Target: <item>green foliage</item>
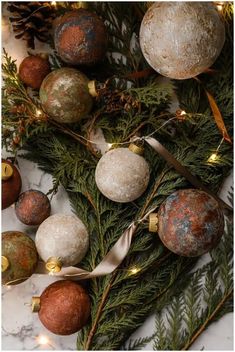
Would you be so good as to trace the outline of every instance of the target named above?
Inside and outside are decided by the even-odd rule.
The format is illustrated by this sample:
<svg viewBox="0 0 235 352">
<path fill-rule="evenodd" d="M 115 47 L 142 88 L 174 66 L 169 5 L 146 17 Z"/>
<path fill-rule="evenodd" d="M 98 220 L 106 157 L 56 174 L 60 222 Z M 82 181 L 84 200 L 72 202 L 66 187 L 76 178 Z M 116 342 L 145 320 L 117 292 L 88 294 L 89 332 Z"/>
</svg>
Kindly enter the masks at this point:
<svg viewBox="0 0 235 352">
<path fill-rule="evenodd" d="M 148 343 L 153 339 L 153 346 L 154 350 L 188 350 L 199 335 L 212 323 L 220 318 L 225 314 L 233 311 L 233 226 L 228 220 L 226 226 L 227 230 L 220 243 L 211 253 L 211 260 L 206 264 L 195 271 L 181 278 L 178 283 L 181 287 L 186 286 L 185 290 L 175 291 L 175 296 L 172 302 L 160 309 L 158 305 L 155 321 L 155 331 L 152 336 L 146 337 L 141 341 Z M 131 342 L 130 349 L 135 349 L 135 341 L 138 345 L 138 340 Z"/>
<path fill-rule="evenodd" d="M 89 136 L 88 130 L 92 124 L 93 129 L 101 128 L 108 142 L 129 142 L 131 137 L 137 134 L 144 136 L 152 134 L 184 165 L 214 191 L 218 190 L 224 177 L 228 174 L 232 164 L 232 151 L 230 145 L 223 143 L 219 151 L 219 158 L 213 163 L 208 162 L 209 155 L 216 150 L 221 138 L 207 105 L 202 100 L 202 95 L 197 82 L 188 79 L 181 84 L 174 82 L 181 105 L 187 112 L 183 122 L 168 110 L 171 99 L 172 87 L 158 85 L 154 74 L 140 79 L 127 80 L 127 74 L 145 69 L 146 63 L 142 56 L 138 43 L 132 46 L 133 38 L 138 36 L 139 27 L 146 3 L 131 3 L 125 6 L 121 3 L 107 2 L 88 3 L 106 22 L 109 38 L 108 58 L 103 65 L 89 69 L 89 76 L 103 81 L 107 78 L 111 78 L 113 90 L 109 96 L 95 102 L 91 122 L 91 116 L 77 124 L 67 127 L 54 123 L 49 119 L 39 123 L 34 120 L 23 137 L 22 142 L 25 157 L 38 163 L 39 167 L 53 176 L 53 189 L 48 192 L 53 194 L 61 184 L 66 190 L 74 211 L 82 220 L 90 233 L 90 248 L 80 266 L 88 270 L 95 268 L 124 231 L 133 221 L 142 218 L 151 208 L 157 208 L 174 191 L 181 188 L 190 187 L 189 183 L 174 170 L 159 156 L 149 146 L 145 145 L 145 157 L 150 166 L 151 174 L 149 185 L 143 196 L 134 202 L 126 204 L 119 204 L 110 201 L 100 194 L 95 184 L 94 173 L 97 162 L 97 155 L 83 138 Z M 182 343 L 189 343 L 189 338 L 208 318 L 216 305 L 223 300 L 224 290 L 218 281 L 223 278 L 225 286 L 230 290 L 230 260 L 224 247 L 218 255 L 222 258 L 223 266 L 211 264 L 192 275 L 188 274 L 198 259 L 179 257 L 168 251 L 155 235 L 149 233 L 144 224 L 139 224 L 128 254 L 119 268 L 109 275 L 91 280 L 86 284 L 92 303 L 90 321 L 78 335 L 77 346 L 79 350 L 112 350 L 119 349 L 136 329 L 141 326 L 150 312 L 157 310 L 160 314 L 156 321 L 157 333 L 155 337 L 155 348 L 176 349 Z M 15 115 L 10 113 L 9 105 L 16 102 L 19 97 L 29 99 L 23 103 L 27 109 L 33 109 L 35 118 L 35 108 L 42 109 L 36 95 L 32 99 L 18 78 L 14 62 L 5 53 L 4 74 L 5 89 L 14 87 L 14 93 L 5 90 L 3 104 L 3 127 L 27 118 L 27 115 Z M 231 80 L 225 82 L 224 77 L 224 85 L 213 79 L 214 92 L 219 83 L 221 97 L 228 92 L 230 102 L 232 89 Z M 215 295 L 215 299 L 209 310 L 199 311 L 202 290 L 206 302 L 209 294 Z M 218 97 L 220 110 L 227 111 L 225 118 L 227 122 L 231 111 L 227 100 Z M 136 349 L 148 342 L 150 337 L 130 343 L 125 349 Z M 226 299 L 217 314 L 223 314 L 231 307 Z M 169 305 L 167 325 L 159 312 Z M 110 111 L 106 108 L 112 106 L 114 100 L 119 109 Z M 42 131 L 33 129 L 46 123 L 46 128 Z M 224 68 L 229 64 L 231 58 L 224 57 Z M 3 137 L 5 145 L 11 148 L 10 140 Z M 55 69 L 60 63 L 53 57 Z M 134 268 L 140 269 L 135 274 L 130 270 Z M 119 59 L 115 60 L 114 53 L 119 53 Z M 216 284 L 212 291 L 211 283 L 213 280 Z M 186 331 L 182 330 L 185 324 L 189 327 Z M 206 278 L 205 285 L 202 280 L 204 274 Z M 189 281 L 191 285 L 183 292 Z M 178 334 L 181 325 L 182 334 Z"/>
</svg>

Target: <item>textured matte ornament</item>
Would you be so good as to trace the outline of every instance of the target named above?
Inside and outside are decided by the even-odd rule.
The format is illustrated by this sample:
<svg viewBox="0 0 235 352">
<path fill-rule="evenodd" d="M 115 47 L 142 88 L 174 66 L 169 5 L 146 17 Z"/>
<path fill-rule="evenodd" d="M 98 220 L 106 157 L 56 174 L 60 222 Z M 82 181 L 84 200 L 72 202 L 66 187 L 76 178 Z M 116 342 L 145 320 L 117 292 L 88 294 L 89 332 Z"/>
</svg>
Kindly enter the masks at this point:
<svg viewBox="0 0 235 352">
<path fill-rule="evenodd" d="M 84 288 L 78 284 L 74 282 L 66 280 L 62 280 L 53 283 L 46 288 L 40 297 L 40 304 L 38 298 L 39 297 L 33 297 L 34 312 L 38 311 L 39 318 L 44 326 L 54 334 L 63 335 L 69 335 L 78 331 L 85 326 L 90 315 L 90 299 Z"/>
<path fill-rule="evenodd" d="M 25 280 L 33 274 L 38 262 L 38 257 L 35 245 L 33 240 L 22 232 L 12 231 L 2 232 L 2 248 L 3 264 L 8 262 L 8 265 L 2 265 L 2 284 L 17 284 Z"/>
<path fill-rule="evenodd" d="M 95 173 L 95 178 L 97 186 L 102 194 L 111 200 L 117 202 L 124 203 L 133 201 L 142 195 L 148 186 L 150 174 L 148 164 L 145 159 L 141 156 L 132 152 L 132 151 L 127 148 L 118 148 L 109 151 L 101 157 L 97 165 Z"/>
<path fill-rule="evenodd" d="M 218 202 L 210 195 L 202 191 L 194 189 L 187 189 L 177 191 L 170 195 L 161 206 L 158 213 L 158 233 L 160 238 L 166 247 L 171 251 L 182 256 L 192 257 L 201 255 L 213 249 L 219 242 L 223 233 L 224 227 L 224 219 L 222 211 L 219 206 Z"/>
<path fill-rule="evenodd" d="M 92 97 L 89 92 L 88 86 L 89 80 L 84 74 L 73 68 L 61 68 L 50 73 L 44 80 L 41 86 L 39 94 L 42 106 L 46 113 L 53 119 L 61 123 L 73 123 L 79 121 L 83 117 L 89 114 L 91 110 L 93 102 Z"/>
<path fill-rule="evenodd" d="M 19 197 L 15 205 L 15 210 L 17 218 L 23 223 L 27 225 L 40 225 L 44 220 L 50 216 L 51 206 L 48 197 L 43 193 L 37 190 L 30 190 L 22 193 Z"/>
<path fill-rule="evenodd" d="M 57 258 L 60 263 L 64 266 L 69 266 L 78 264 L 83 258 L 88 250 L 89 242 L 89 235 L 84 225 L 80 219 L 73 215 L 59 214 L 55 214 L 46 219 L 39 227 L 37 231 L 35 241 L 38 253 L 44 262 L 47 262 L 51 257 Z"/>
<path fill-rule="evenodd" d="M 18 170 L 10 161 L 2 159 L 2 209 L 8 208 L 11 205 L 16 201 L 20 193 L 22 184 L 21 178 L 20 174 Z"/>
<path fill-rule="evenodd" d="M 19 76 L 20 78 L 26 85 L 35 89 L 39 89 L 43 80 L 50 72 L 51 71 L 50 66 L 48 60 L 39 56 L 35 56 L 31 55 L 27 57 L 21 62 L 19 69 Z"/>
<path fill-rule="evenodd" d="M 162 75 L 175 79 L 187 79 L 195 76 L 203 72 L 213 64 L 221 52 L 225 39 L 225 28 L 215 7 L 212 3 L 206 2 L 181 2 L 156 2 L 147 11 L 143 19 L 140 30 L 140 43 L 143 54 L 149 65 Z"/>
<path fill-rule="evenodd" d="M 54 39 L 55 47 L 61 59 L 68 64 L 77 65 L 92 65 L 103 59 L 106 51 L 107 43 L 107 39 L 106 30 L 103 22 L 96 14 L 84 9 L 80 9 L 66 13 L 63 17 L 56 20 L 54 34 Z"/>
</svg>

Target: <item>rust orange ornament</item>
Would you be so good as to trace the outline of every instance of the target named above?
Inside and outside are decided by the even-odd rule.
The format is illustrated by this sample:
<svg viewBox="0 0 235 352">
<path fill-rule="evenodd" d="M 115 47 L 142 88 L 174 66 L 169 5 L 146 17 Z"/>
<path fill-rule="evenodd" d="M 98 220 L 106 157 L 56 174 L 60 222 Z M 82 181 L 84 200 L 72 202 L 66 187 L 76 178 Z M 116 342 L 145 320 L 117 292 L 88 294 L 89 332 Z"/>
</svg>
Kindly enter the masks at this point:
<svg viewBox="0 0 235 352">
<path fill-rule="evenodd" d="M 19 76 L 22 81 L 28 86 L 35 89 L 39 89 L 41 85 L 43 80 L 50 72 L 51 71 L 49 61 L 45 58 L 42 57 L 38 55 L 38 56 L 31 55 L 27 57 L 21 62 L 19 69 Z"/>
<path fill-rule="evenodd" d="M 16 201 L 19 195 L 21 190 L 22 182 L 20 174 L 18 170 L 13 164 L 13 163 L 8 160 L 2 159 L 2 209 L 6 209 Z"/>
<path fill-rule="evenodd" d="M 67 280 L 62 280 L 53 283 L 45 289 L 40 297 L 33 297 L 32 302 L 32 308 L 33 312 L 38 312 L 39 318 L 44 326 L 53 333 L 59 335 L 70 335 L 80 330 L 87 322 L 90 315 L 90 299 L 84 288 L 80 285 L 74 282 Z"/>
</svg>

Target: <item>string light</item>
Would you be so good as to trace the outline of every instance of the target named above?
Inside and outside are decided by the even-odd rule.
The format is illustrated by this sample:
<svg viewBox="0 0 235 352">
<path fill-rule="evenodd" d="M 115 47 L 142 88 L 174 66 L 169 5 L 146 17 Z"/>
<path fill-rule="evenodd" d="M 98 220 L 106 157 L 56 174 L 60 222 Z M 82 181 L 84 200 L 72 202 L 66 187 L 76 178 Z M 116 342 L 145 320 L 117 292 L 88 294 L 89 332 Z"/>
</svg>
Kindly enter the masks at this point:
<svg viewBox="0 0 235 352">
<path fill-rule="evenodd" d="M 212 163 L 218 160 L 219 156 L 218 155 L 219 150 L 224 140 L 224 139 L 223 137 L 220 143 L 215 152 L 211 154 L 207 161 L 210 163 Z"/>
<path fill-rule="evenodd" d="M 136 267 L 134 267 L 129 270 L 130 274 L 130 275 L 134 275 L 141 271 L 141 269 Z"/>
<path fill-rule="evenodd" d="M 215 2 L 215 4 L 219 12 L 220 10 L 220 13 L 223 9 L 223 7 L 224 3 L 222 2 Z"/>
<path fill-rule="evenodd" d="M 112 143 L 107 143 L 108 147 L 108 149 L 111 149 L 113 145 Z"/>
<path fill-rule="evenodd" d="M 57 6 L 57 2 L 56 1 L 52 1 L 51 4 L 52 6 L 56 7 Z"/>
<path fill-rule="evenodd" d="M 42 115 L 42 111 L 40 109 L 36 109 L 35 115 L 38 117 L 40 117 Z"/>
<path fill-rule="evenodd" d="M 36 339 L 39 345 L 49 345 L 49 341 L 50 342 L 47 336 L 43 335 L 40 335 L 36 337 Z"/>
</svg>

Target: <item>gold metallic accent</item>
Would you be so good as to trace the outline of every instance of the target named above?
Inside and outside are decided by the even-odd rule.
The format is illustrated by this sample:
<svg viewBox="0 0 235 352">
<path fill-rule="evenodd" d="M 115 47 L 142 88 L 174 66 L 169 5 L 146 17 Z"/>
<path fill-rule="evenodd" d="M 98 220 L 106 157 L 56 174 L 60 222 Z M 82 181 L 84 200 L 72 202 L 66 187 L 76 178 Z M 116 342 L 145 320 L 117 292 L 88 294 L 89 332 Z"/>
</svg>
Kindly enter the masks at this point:
<svg viewBox="0 0 235 352">
<path fill-rule="evenodd" d="M 1 256 L 1 264 L 2 272 L 5 272 L 8 268 L 10 265 L 8 258 L 4 256 Z"/>
<path fill-rule="evenodd" d="M 149 216 L 149 231 L 152 232 L 157 232 L 158 230 L 158 214 L 156 213 L 151 213 Z"/>
<path fill-rule="evenodd" d="M 31 304 L 32 312 L 38 312 L 40 309 L 40 297 L 36 296 L 33 296 L 32 299 Z"/>
<path fill-rule="evenodd" d="M 143 155 L 144 151 L 144 148 L 143 147 L 138 145 L 134 143 L 131 143 L 129 146 L 129 150 L 136 154 L 141 155 Z"/>
<path fill-rule="evenodd" d="M 50 257 L 47 261 L 45 265 L 47 270 L 52 273 L 56 273 L 61 271 L 62 265 L 62 264 L 58 257 Z"/>
<path fill-rule="evenodd" d="M 13 170 L 12 166 L 7 163 L 2 162 L 1 164 L 2 180 L 6 181 L 7 180 L 13 175 Z"/>
<path fill-rule="evenodd" d="M 80 1 L 78 2 L 72 3 L 71 7 L 74 9 L 78 9 L 82 8 L 86 9 L 88 8 L 88 4 L 84 1 Z"/>
<path fill-rule="evenodd" d="M 96 88 L 96 84 L 95 80 L 91 80 L 93 81 L 89 81 L 88 84 L 88 88 L 89 92 L 92 97 L 97 97 L 98 95 Z"/>
</svg>

